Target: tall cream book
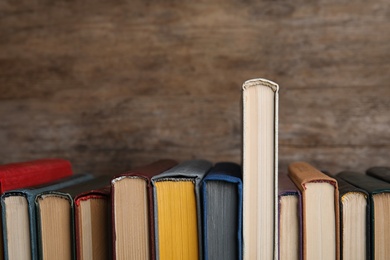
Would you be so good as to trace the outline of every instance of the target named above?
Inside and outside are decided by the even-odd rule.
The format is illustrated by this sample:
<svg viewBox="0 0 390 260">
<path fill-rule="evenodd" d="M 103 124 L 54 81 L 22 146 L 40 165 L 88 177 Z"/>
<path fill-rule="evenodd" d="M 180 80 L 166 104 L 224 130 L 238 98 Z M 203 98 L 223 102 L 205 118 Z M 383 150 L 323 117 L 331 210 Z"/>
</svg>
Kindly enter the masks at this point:
<svg viewBox="0 0 390 260">
<path fill-rule="evenodd" d="M 243 240 L 244 245 L 243 252 L 244 260 L 261 260 L 278 259 L 277 232 L 277 190 L 278 180 L 277 176 L 278 156 L 278 94 L 279 86 L 274 82 L 264 79 L 254 79 L 246 81 L 243 85 L 243 197 Z"/>
</svg>

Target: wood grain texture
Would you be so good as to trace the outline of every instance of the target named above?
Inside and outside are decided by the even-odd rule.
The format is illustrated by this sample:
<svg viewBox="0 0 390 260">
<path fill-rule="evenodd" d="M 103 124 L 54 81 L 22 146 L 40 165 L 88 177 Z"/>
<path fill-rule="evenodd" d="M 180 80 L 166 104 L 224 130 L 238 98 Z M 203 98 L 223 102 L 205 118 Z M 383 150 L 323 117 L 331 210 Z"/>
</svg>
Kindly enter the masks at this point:
<svg viewBox="0 0 390 260">
<path fill-rule="evenodd" d="M 285 172 L 288 162 L 304 160 L 332 173 L 343 170 L 362 171 L 373 165 L 389 165 L 390 139 L 390 33 L 390 4 L 387 0 L 361 1 L 212 1 L 189 2 L 167 1 L 52 1 L 48 0 L 26 1 L 9 1 L 0 1 L 0 163 L 56 156 L 71 160 L 76 172 L 90 172 L 99 174 L 124 171 L 130 168 L 162 158 L 186 159 L 203 158 L 213 161 L 241 161 L 241 85 L 245 80 L 256 77 L 268 78 L 280 84 L 280 169 Z"/>
</svg>

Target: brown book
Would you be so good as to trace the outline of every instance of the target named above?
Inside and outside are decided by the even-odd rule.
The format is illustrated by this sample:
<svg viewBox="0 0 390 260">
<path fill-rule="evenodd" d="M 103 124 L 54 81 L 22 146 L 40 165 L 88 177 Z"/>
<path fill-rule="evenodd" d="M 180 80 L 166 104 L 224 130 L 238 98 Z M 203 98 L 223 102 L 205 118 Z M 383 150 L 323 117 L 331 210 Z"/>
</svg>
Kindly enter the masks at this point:
<svg viewBox="0 0 390 260">
<path fill-rule="evenodd" d="M 339 202 L 338 185 L 336 180 L 318 170 L 309 164 L 304 162 L 296 162 L 289 165 L 288 169 L 289 175 L 301 192 L 302 196 L 302 223 L 303 259 L 340 259 L 339 236 Z"/>
<path fill-rule="evenodd" d="M 113 259 L 140 260 L 155 259 L 154 226 L 154 221 L 153 192 L 151 184 L 151 178 L 156 175 L 161 173 L 175 166 L 178 162 L 171 160 L 161 160 L 146 166 L 138 168 L 117 177 L 112 180 L 112 199 Z"/>
</svg>

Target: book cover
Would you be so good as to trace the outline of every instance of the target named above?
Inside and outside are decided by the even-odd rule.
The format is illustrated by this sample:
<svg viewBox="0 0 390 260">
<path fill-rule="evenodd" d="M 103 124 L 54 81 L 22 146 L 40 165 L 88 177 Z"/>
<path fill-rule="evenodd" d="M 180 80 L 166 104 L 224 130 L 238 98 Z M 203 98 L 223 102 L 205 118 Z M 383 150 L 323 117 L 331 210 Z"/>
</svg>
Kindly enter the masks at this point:
<svg viewBox="0 0 390 260">
<path fill-rule="evenodd" d="M 222 162 L 216 164 L 203 179 L 201 183 L 201 188 L 203 212 L 203 243 L 204 259 L 242 260 L 242 171 L 241 166 L 235 163 L 227 162 Z"/>
<path fill-rule="evenodd" d="M 81 193 L 74 198 L 75 218 L 75 235 L 76 259 L 83 260 L 91 259 L 98 260 L 106 260 L 112 258 L 112 234 L 111 230 L 112 226 L 111 215 L 111 190 L 110 179 L 106 186 L 101 188 L 95 188 Z"/>
<path fill-rule="evenodd" d="M 94 190 L 101 189 L 108 186 L 112 178 L 110 175 L 101 175 L 87 181 L 58 189 L 41 192 L 36 198 L 35 203 L 37 210 L 37 223 L 38 245 L 39 255 L 40 259 L 55 259 L 59 260 L 74 259 L 76 258 L 75 231 L 75 221 L 74 206 L 76 197 L 89 191 Z M 103 211 L 103 215 L 108 213 Z"/>
<path fill-rule="evenodd" d="M 244 249 L 244 260 L 261 259 L 278 259 L 278 249 L 277 206 L 278 142 L 278 96 L 279 86 L 275 83 L 265 79 L 254 79 L 246 81 L 243 85 L 243 165 L 243 229 Z"/>
<path fill-rule="evenodd" d="M 301 212 L 302 208 L 301 198 L 301 194 L 299 190 L 286 173 L 279 173 L 278 180 L 278 208 L 279 212 L 278 216 L 279 225 L 278 223 L 279 231 L 279 260 L 289 259 L 291 260 L 295 259 L 298 260 L 302 258 L 302 216 Z"/>
<path fill-rule="evenodd" d="M 1 197 L 1 201 L 4 247 L 4 255 L 5 259 L 38 259 L 37 240 L 36 212 L 35 201 L 36 197 L 45 191 L 57 189 L 65 187 L 92 179 L 93 175 L 83 174 L 77 174 L 52 182 L 28 188 L 13 190 L 5 192 Z"/>
<path fill-rule="evenodd" d="M 294 162 L 289 165 L 288 170 L 289 176 L 301 192 L 302 198 L 302 237 L 303 259 L 340 259 L 339 236 L 339 202 L 338 185 L 336 180 L 321 172 L 309 164 L 304 162 Z"/>
<path fill-rule="evenodd" d="M 372 167 L 366 170 L 366 174 L 371 176 L 382 180 L 390 183 L 390 168 L 386 167 L 382 167 L 376 166 L 377 167 Z"/>
<path fill-rule="evenodd" d="M 390 240 L 390 221 L 388 221 L 390 214 L 390 192 L 390 184 L 384 181 L 362 173 L 350 172 L 345 171 L 338 174 L 339 177 L 355 186 L 364 190 L 369 193 L 370 215 L 370 245 L 371 259 L 390 259 L 390 249 L 388 245 Z"/>
<path fill-rule="evenodd" d="M 18 189 L 20 188 L 38 185 L 72 175 L 73 173 L 70 162 L 66 160 L 57 158 L 49 158 L 47 159 L 42 159 L 25 162 L 12 163 L 3 165 L 0 165 L 0 193 L 3 193 L 8 190 Z"/>
<path fill-rule="evenodd" d="M 202 248 L 202 223 L 200 193 L 200 182 L 212 166 L 211 162 L 204 160 L 192 160 L 183 162 L 169 170 L 153 177 L 152 180 L 154 195 L 155 222 L 156 248 L 157 259 L 161 260 L 182 259 L 193 260 L 203 259 Z"/>
<path fill-rule="evenodd" d="M 132 259 L 136 260 L 145 259 L 155 259 L 154 213 L 153 192 L 151 182 L 151 178 L 156 175 L 168 170 L 178 164 L 173 160 L 160 160 L 153 163 L 130 171 L 117 177 L 112 180 L 112 209 L 113 231 L 113 249 L 114 259 Z"/>
<path fill-rule="evenodd" d="M 370 210 L 369 195 L 366 191 L 355 186 L 349 183 L 340 177 L 341 176 L 331 176 L 337 180 L 339 189 L 340 215 L 340 253 L 341 259 L 354 259 L 359 260 L 370 259 Z"/>
</svg>

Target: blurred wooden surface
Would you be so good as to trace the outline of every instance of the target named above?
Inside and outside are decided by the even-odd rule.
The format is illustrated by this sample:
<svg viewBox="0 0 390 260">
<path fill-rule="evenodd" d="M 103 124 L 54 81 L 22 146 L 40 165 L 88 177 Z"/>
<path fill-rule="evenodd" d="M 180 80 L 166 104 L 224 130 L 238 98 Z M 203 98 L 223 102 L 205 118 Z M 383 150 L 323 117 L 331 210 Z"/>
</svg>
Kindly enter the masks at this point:
<svg viewBox="0 0 390 260">
<path fill-rule="evenodd" d="M 75 171 L 96 173 L 121 172 L 159 158 L 173 158 L 179 160 L 203 158 L 216 162 L 223 160 L 241 162 L 241 85 L 245 80 L 256 77 L 268 78 L 280 84 L 280 111 L 279 142 L 280 169 L 285 172 L 288 162 L 304 160 L 332 173 L 343 170 L 363 170 L 374 165 L 390 165 L 390 4 L 388 0 L 358 1 L 323 0 L 319 1 L 202 1 L 198 3 L 174 1 L 53 1 L 49 0 L 25 1 L 0 1 L 0 163 L 26 160 L 44 157 L 63 157 L 72 161 Z"/>
</svg>

